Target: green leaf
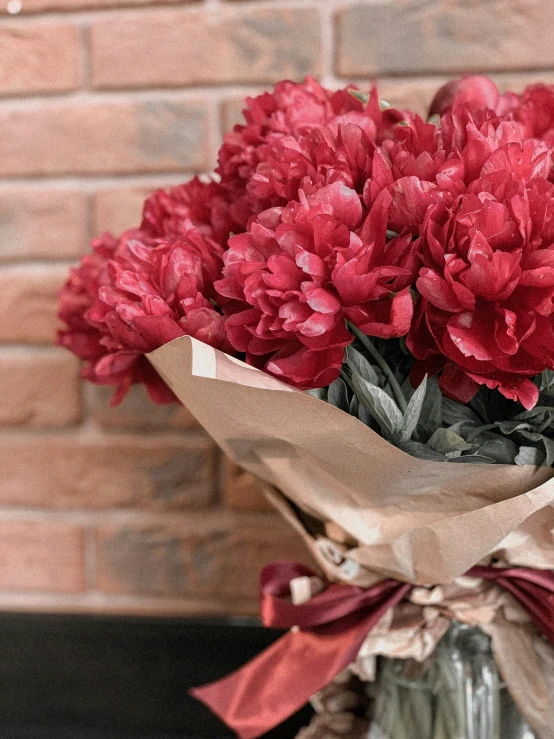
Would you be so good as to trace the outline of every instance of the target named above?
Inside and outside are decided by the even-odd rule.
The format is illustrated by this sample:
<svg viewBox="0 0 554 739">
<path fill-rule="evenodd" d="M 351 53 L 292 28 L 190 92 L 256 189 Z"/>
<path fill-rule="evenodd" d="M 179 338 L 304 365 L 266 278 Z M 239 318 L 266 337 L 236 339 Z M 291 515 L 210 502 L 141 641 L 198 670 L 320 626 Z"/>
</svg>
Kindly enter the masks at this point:
<svg viewBox="0 0 554 739">
<path fill-rule="evenodd" d="M 390 102 L 383 98 L 379 98 L 379 106 L 381 110 L 385 110 L 391 108 L 392 106 Z M 369 95 L 368 98 L 369 100 Z"/>
<path fill-rule="evenodd" d="M 542 444 L 545 450 L 546 458 L 542 463 L 542 465 L 549 467 L 554 465 L 554 441 L 543 434 L 531 431 L 525 430 L 520 432 L 520 436 L 533 442 L 538 442 Z"/>
<path fill-rule="evenodd" d="M 376 425 L 373 417 L 362 403 L 358 403 L 358 407 L 357 414 L 359 420 L 367 426 L 374 429 Z"/>
<path fill-rule="evenodd" d="M 346 385 L 343 380 L 339 377 L 329 386 L 327 396 L 328 402 L 332 405 L 346 412 L 349 412 L 349 406 L 348 395 Z"/>
<path fill-rule="evenodd" d="M 351 88 L 347 90 L 353 97 L 357 99 L 365 105 L 368 103 L 370 97 L 369 94 L 361 91 L 352 89 Z"/>
<path fill-rule="evenodd" d="M 401 440 L 409 440 L 415 430 L 420 418 L 426 393 L 427 383 L 427 374 L 413 394 L 409 402 L 404 416 L 401 433 Z"/>
<path fill-rule="evenodd" d="M 420 432 L 423 439 L 428 439 L 436 429 L 441 427 L 443 422 L 442 413 L 442 405 L 443 397 L 438 385 L 438 380 L 437 376 L 427 377 L 426 391 L 423 403 L 418 426 L 418 432 Z"/>
<path fill-rule="evenodd" d="M 554 440 L 547 437 L 543 437 L 543 443 L 545 448 L 546 454 L 546 458 L 543 464 L 548 467 L 552 467 L 554 464 Z"/>
<path fill-rule="evenodd" d="M 384 436 L 392 440 L 399 438 L 402 430 L 403 418 L 402 414 L 395 402 L 386 392 L 377 386 L 367 381 L 358 374 L 353 374 L 352 379 L 353 388 L 359 400 L 378 423 Z"/>
<path fill-rule="evenodd" d="M 520 446 L 518 453 L 514 460 L 515 464 L 520 465 L 529 465 L 540 466 L 544 462 L 545 456 L 543 452 L 535 447 L 525 446 Z"/>
<path fill-rule="evenodd" d="M 306 390 L 306 394 L 310 395 L 317 398 L 318 399 L 322 400 L 326 400 L 327 398 L 327 389 L 325 388 L 318 388 L 314 389 Z"/>
<path fill-rule="evenodd" d="M 540 375 L 539 388 L 541 392 L 547 392 L 554 388 L 554 371 L 549 369 L 545 369 Z"/>
<path fill-rule="evenodd" d="M 491 464 L 495 463 L 495 460 L 489 457 L 478 455 L 464 455 L 453 458 L 449 458 L 448 462 L 452 463 L 473 464 Z"/>
<path fill-rule="evenodd" d="M 495 425 L 499 430 L 501 434 L 509 435 L 515 432 L 519 432 L 533 428 L 529 424 L 516 420 L 512 421 L 507 421 L 497 422 Z"/>
<path fill-rule="evenodd" d="M 469 444 L 460 436 L 450 429 L 438 428 L 433 434 L 428 443 L 431 448 L 440 453 L 445 454 L 453 452 L 461 452 L 469 450 L 473 447 Z"/>
<path fill-rule="evenodd" d="M 554 421 L 554 408 L 549 406 L 536 406 L 529 411 L 525 411 L 517 415 L 515 419 L 519 421 L 527 422 L 537 427 L 541 427 L 540 431 L 545 430 L 553 425 Z"/>
<path fill-rule="evenodd" d="M 421 459 L 430 461 L 443 462 L 447 461 L 445 455 L 439 453 L 422 443 L 410 440 L 406 441 L 400 441 L 396 444 L 398 448 L 414 457 Z"/>
<path fill-rule="evenodd" d="M 502 464 L 513 464 L 519 450 L 517 445 L 510 439 L 503 437 L 497 436 L 497 438 L 488 440 L 484 443 L 476 450 L 476 454 L 480 456 L 486 456 L 492 459 L 497 463 Z"/>
<path fill-rule="evenodd" d="M 378 385 L 380 381 L 379 376 L 374 368 L 365 356 L 351 345 L 347 347 L 347 364 L 350 368 L 352 372 L 358 374 L 364 379 L 373 384 Z"/>
<path fill-rule="evenodd" d="M 477 415 L 466 405 L 461 404 L 443 396 L 442 405 L 442 416 L 444 423 L 450 426 L 462 420 L 471 422 L 477 425 L 482 425 L 482 423 Z"/>
</svg>

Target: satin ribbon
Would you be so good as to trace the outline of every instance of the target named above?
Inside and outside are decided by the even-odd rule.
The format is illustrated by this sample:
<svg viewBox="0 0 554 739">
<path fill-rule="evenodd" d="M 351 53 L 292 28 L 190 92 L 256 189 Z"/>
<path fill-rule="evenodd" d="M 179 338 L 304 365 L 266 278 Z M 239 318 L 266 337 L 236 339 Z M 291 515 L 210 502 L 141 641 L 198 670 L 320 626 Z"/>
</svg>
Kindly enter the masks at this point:
<svg viewBox="0 0 554 739">
<path fill-rule="evenodd" d="M 204 703 L 243 739 L 255 739 L 279 724 L 298 710 L 316 693 L 331 682 L 338 674 L 354 661 L 367 635 L 385 613 L 396 605 L 411 592 L 413 585 L 389 579 L 365 589 L 349 584 L 327 583 L 325 590 L 298 606 L 290 601 L 290 581 L 298 577 L 316 575 L 309 568 L 294 562 L 283 561 L 267 566 L 261 574 L 261 614 L 265 627 L 292 629 L 267 649 L 241 668 L 220 680 L 191 690 L 190 694 Z M 492 581 L 512 594 L 525 609 L 537 627 L 554 647 L 554 572 L 519 568 L 474 567 L 466 575 Z"/>
</svg>

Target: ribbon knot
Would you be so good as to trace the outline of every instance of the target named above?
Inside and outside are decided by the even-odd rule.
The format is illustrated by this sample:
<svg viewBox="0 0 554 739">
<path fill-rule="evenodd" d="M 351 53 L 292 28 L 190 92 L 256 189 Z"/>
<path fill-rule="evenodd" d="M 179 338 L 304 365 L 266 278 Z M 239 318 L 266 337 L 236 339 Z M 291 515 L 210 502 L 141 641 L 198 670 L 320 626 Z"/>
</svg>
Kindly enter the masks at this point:
<svg viewBox="0 0 554 739">
<path fill-rule="evenodd" d="M 255 739 L 289 717 L 354 661 L 367 635 L 387 611 L 393 608 L 408 595 L 415 586 L 388 579 L 366 589 L 353 585 L 325 582 L 326 588 L 307 601 L 295 605 L 292 601 L 290 584 L 295 578 L 316 576 L 309 568 L 295 562 L 283 561 L 268 565 L 261 573 L 261 613 L 264 626 L 291 630 L 267 649 L 240 669 L 216 682 L 191 690 L 191 694 L 203 702 L 243 739 Z M 539 630 L 554 646 L 554 572 L 519 568 L 474 567 L 466 575 L 492 581 L 512 594 L 526 610 Z"/>
</svg>

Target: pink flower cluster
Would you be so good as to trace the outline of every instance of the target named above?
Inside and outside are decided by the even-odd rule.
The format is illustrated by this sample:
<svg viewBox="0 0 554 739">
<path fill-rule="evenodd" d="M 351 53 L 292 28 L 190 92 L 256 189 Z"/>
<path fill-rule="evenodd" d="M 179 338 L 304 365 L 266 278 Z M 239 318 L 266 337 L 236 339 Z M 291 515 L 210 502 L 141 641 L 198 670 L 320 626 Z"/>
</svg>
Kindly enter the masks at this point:
<svg viewBox="0 0 554 739">
<path fill-rule="evenodd" d="M 93 254 L 83 257 L 80 266 L 72 269 L 68 280 L 61 292 L 59 314 L 68 328 L 59 332 L 58 342 L 87 362 L 82 373 L 90 381 L 117 387 L 112 403 L 119 403 L 133 383 L 144 383 L 152 399 L 159 403 L 173 402 L 176 398 L 143 355 L 180 336 L 189 335 L 223 350 L 232 351 L 224 330 L 224 316 L 211 303 L 217 298 L 213 283 L 221 276 L 226 229 L 224 224 L 227 215 L 220 210 L 220 189 L 215 183 L 205 184 L 195 179 L 185 185 L 166 191 L 158 191 L 145 202 L 142 226 L 125 232 L 118 240 L 106 234 L 92 243 Z"/>
<path fill-rule="evenodd" d="M 247 101 L 246 122 L 227 134 L 220 152 L 217 179 L 205 184 L 197 179 L 167 191 L 158 191 L 146 201 L 141 225 L 116 239 L 106 235 L 93 243 L 93 250 L 71 274 L 61 296 L 60 316 L 67 325 L 59 340 L 87 362 L 84 375 L 95 382 L 115 385 L 119 401 L 133 382 L 144 382 L 155 400 L 162 402 L 173 398 L 143 354 L 185 333 L 243 358 L 250 363 L 302 389 L 328 385 L 340 374 L 345 347 L 354 340 L 349 324 L 370 336 L 388 339 L 403 337 L 414 358 L 412 377 L 438 372 L 441 389 L 448 396 L 466 403 L 483 384 L 530 408 L 537 402 L 538 390 L 532 379 L 546 368 L 554 369 L 554 87 L 533 85 L 520 94 L 500 94 L 490 79 L 475 77 L 454 81 L 439 90 L 431 106 L 429 121 L 382 103 L 375 89 L 366 98 L 352 87 L 332 93 L 310 78 L 301 84 L 280 82 L 272 92 Z"/>
</svg>

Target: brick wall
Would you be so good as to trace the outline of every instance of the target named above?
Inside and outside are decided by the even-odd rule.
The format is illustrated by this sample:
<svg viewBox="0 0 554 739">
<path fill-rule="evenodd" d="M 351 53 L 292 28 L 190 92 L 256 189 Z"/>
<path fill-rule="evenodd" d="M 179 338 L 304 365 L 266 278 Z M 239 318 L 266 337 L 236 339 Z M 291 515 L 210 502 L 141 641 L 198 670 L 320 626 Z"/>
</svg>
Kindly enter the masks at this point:
<svg viewBox="0 0 554 739">
<path fill-rule="evenodd" d="M 332 85 L 381 77 L 381 94 L 395 103 L 423 111 L 433 92 L 449 75 L 478 70 L 489 72 L 502 85 L 518 89 L 534 79 L 554 81 L 554 4 L 538 0 L 206 0 L 0 0 L 0 609 L 74 610 L 159 613 L 255 613 L 257 571 L 264 562 L 278 557 L 304 557 L 300 540 L 267 508 L 254 481 L 224 460 L 184 408 L 151 407 L 137 387 L 119 409 L 108 408 L 109 391 L 80 385 L 78 361 L 53 345 L 57 291 L 66 274 L 68 264 L 84 251 L 91 236 L 105 229 L 120 231 L 138 221 L 142 199 L 156 186 L 172 184 L 212 167 L 222 134 L 239 118 L 241 98 L 284 77 L 299 79 L 309 73 Z"/>
</svg>

